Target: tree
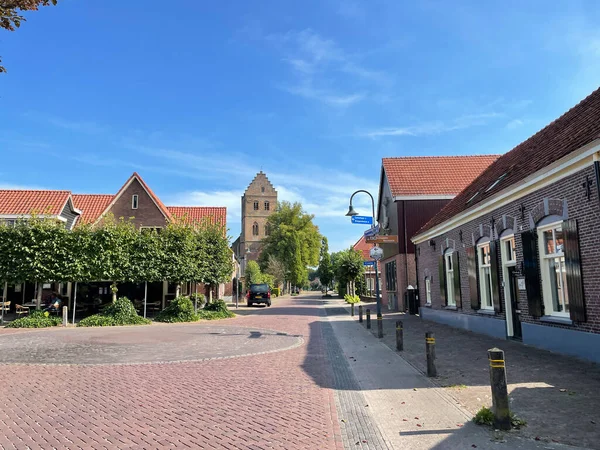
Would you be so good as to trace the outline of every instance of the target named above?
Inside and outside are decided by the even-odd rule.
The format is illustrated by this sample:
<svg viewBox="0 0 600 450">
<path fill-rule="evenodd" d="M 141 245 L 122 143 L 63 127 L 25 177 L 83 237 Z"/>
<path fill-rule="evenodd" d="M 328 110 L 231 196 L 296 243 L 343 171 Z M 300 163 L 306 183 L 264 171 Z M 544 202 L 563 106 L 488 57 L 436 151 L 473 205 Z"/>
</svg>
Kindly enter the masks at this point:
<svg viewBox="0 0 600 450">
<path fill-rule="evenodd" d="M 342 297 L 346 292 L 348 284 L 352 291 L 350 294 L 354 296 L 354 285 L 358 280 L 359 284 L 364 272 L 363 257 L 361 252 L 350 248 L 349 249 L 336 253 L 332 256 L 336 281 L 338 285 L 338 292 Z"/>
<path fill-rule="evenodd" d="M 267 266 L 265 272 L 273 277 L 275 286 L 279 287 L 285 282 L 286 272 L 286 268 L 283 262 L 273 255 L 269 255 L 267 262 Z"/>
<path fill-rule="evenodd" d="M 22 22 L 26 21 L 26 18 L 21 15 L 19 11 L 31 11 L 38 10 L 40 6 L 56 5 L 58 0 L 0 0 L 0 27 L 9 31 L 14 31 L 19 28 Z M 6 69 L 0 64 L 0 73 L 6 72 Z"/>
<path fill-rule="evenodd" d="M 160 269 L 162 273 L 163 280 L 167 280 L 176 284 L 176 297 L 180 297 L 181 283 L 191 281 L 197 276 L 197 266 L 198 262 L 197 255 L 197 246 L 200 245 L 193 228 L 184 222 L 176 220 L 168 224 L 159 234 L 161 248 L 159 252 L 162 258 Z"/>
<path fill-rule="evenodd" d="M 333 266 L 331 262 L 331 258 L 329 253 L 328 242 L 327 238 L 323 236 L 322 242 L 320 260 L 318 270 L 318 275 L 321 283 L 325 288 L 325 294 L 327 294 L 330 285 L 334 277 Z"/>
<path fill-rule="evenodd" d="M 262 275 L 259 264 L 255 260 L 250 260 L 246 265 L 245 272 L 246 290 L 249 290 L 251 284 L 258 284 L 262 283 Z"/>
<path fill-rule="evenodd" d="M 233 270 L 233 255 L 230 249 L 228 240 L 226 236 L 226 231 L 222 225 L 218 224 L 213 224 L 206 221 L 195 228 L 197 234 L 198 244 L 196 249 L 197 255 L 198 273 L 202 278 L 196 279 L 210 285 L 211 289 L 219 284 L 225 282 L 230 281 Z"/>
<path fill-rule="evenodd" d="M 304 212 L 300 203 L 279 202 L 277 209 L 268 219 L 268 224 L 271 234 L 262 240 L 263 248 L 260 259 L 261 267 L 266 270 L 271 255 L 282 262 L 285 268 L 285 280 L 297 286 L 303 286 L 308 274 L 308 267 L 313 267 L 317 265 L 319 260 L 319 252 L 321 244 L 321 236 L 317 227 L 313 222 L 314 216 Z"/>
</svg>

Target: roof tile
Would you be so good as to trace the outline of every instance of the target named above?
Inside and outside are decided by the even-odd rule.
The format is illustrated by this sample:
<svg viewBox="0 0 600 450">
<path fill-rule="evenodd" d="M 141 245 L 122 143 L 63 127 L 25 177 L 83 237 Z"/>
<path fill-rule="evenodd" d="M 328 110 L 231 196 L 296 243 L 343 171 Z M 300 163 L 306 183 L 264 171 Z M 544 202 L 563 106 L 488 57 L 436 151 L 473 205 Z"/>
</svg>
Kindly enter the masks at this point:
<svg viewBox="0 0 600 450">
<path fill-rule="evenodd" d="M 73 200 L 75 208 L 81 210 L 82 214 L 78 223 L 94 223 L 100 215 L 107 207 L 114 197 L 112 194 L 73 194 Z"/>
<path fill-rule="evenodd" d="M 51 190 L 0 190 L 0 214 L 13 215 L 28 215 L 33 213 L 55 215 L 60 214 L 70 195 L 70 191 L 60 190 L 61 191 Z"/>
<path fill-rule="evenodd" d="M 176 218 L 184 218 L 187 223 L 201 222 L 209 217 L 211 223 L 219 223 L 226 226 L 226 207 L 202 207 L 196 206 L 192 207 L 184 206 L 166 206 L 172 216 Z"/>
</svg>

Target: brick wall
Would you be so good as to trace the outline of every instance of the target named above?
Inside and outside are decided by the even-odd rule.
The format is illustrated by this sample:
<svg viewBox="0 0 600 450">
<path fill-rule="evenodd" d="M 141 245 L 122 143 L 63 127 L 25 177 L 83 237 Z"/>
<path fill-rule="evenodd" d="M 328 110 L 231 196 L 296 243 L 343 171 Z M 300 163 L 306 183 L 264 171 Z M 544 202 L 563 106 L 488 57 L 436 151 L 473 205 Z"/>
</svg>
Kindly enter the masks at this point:
<svg viewBox="0 0 600 450">
<path fill-rule="evenodd" d="M 564 212 L 570 219 L 577 219 L 581 257 L 581 266 L 587 315 L 587 322 L 570 325 L 547 324 L 529 314 L 526 291 L 519 291 L 518 304 L 521 313 L 521 322 L 546 325 L 596 333 L 600 333 L 600 211 L 598 195 L 595 184 L 595 174 L 593 165 L 568 177 L 455 229 L 434 238 L 436 245 L 434 249 L 427 241 L 418 245 L 419 290 L 421 306 L 425 304 L 426 299 L 424 278 L 427 273 L 434 278 L 431 283 L 432 309 L 443 309 L 444 305 L 440 297 L 440 289 L 438 269 L 439 257 L 447 245 L 454 248 L 459 254 L 462 306 L 455 312 L 461 314 L 478 314 L 471 306 L 467 265 L 466 248 L 471 247 L 480 236 L 481 227 L 488 234 L 492 218 L 498 223 L 504 214 L 516 218 L 515 240 L 518 270 L 523 259 L 522 241 L 520 233 L 531 230 L 530 216 L 537 218 L 546 198 L 554 205 L 566 204 L 567 208 Z M 589 201 L 586 192 L 582 185 L 588 176 L 593 183 Z M 498 319 L 505 319 L 504 293 L 501 286 L 502 312 L 491 317 Z M 520 205 L 524 206 L 524 217 L 521 216 Z M 503 273 L 500 269 L 500 283 L 502 287 Z M 551 202 L 552 198 L 561 202 Z M 462 230 L 462 242 L 459 236 Z"/>
<path fill-rule="evenodd" d="M 113 213 L 116 219 L 122 217 L 126 219 L 133 218 L 136 227 L 144 226 L 155 227 L 164 227 L 166 224 L 166 218 L 136 178 L 134 179 L 118 199 L 109 212 Z M 138 209 L 132 209 L 132 195 L 138 195 Z"/>
</svg>

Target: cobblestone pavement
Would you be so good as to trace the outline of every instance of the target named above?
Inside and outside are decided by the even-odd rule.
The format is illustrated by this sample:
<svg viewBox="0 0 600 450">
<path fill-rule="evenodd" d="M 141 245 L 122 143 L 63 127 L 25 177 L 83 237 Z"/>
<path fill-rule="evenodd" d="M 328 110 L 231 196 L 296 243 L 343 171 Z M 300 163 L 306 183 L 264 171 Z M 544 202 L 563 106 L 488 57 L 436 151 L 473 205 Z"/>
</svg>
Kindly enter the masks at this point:
<svg viewBox="0 0 600 450">
<path fill-rule="evenodd" d="M 44 344 L 31 346 L 32 340 L 38 339 L 68 350 L 71 364 L 80 350 L 82 358 L 94 365 L 60 365 L 16 364 L 14 351 L 8 364 L 0 364 L 0 399 L 0 449 L 114 448 L 289 449 L 342 449 L 342 442 L 331 383 L 332 372 L 327 360 L 327 349 L 322 330 L 323 310 L 314 302 L 297 299 L 278 299 L 277 304 L 268 309 L 256 309 L 251 316 L 225 320 L 218 323 L 180 326 L 152 326 L 116 329 L 79 333 L 84 330 L 57 330 L 22 333 L 0 333 L 0 346 L 5 349 L 18 344 L 23 355 L 33 351 L 39 355 Z M 119 356 L 115 361 L 122 362 L 121 346 L 135 352 L 147 337 L 168 360 L 165 348 L 172 348 L 174 360 L 182 360 L 176 348 L 198 342 L 191 334 L 209 329 L 213 331 L 222 329 L 229 333 L 218 338 L 232 342 L 233 356 L 239 356 L 240 342 L 248 342 L 249 356 L 167 364 L 151 364 L 147 357 L 144 364 L 112 364 L 116 359 L 107 352 L 90 352 L 90 341 L 112 350 Z M 210 334 L 203 336 L 211 340 L 205 355 L 227 356 Z M 278 352 L 264 353 L 265 345 L 275 345 Z M 293 347 L 299 336 L 305 342 L 300 346 L 285 350 L 289 346 Z M 266 330 L 276 330 L 289 334 L 283 337 Z M 252 338 L 251 331 L 261 332 L 261 338 Z M 65 337 L 72 338 L 73 342 L 65 344 Z"/>
<path fill-rule="evenodd" d="M 543 442 L 564 444 L 589 448 L 600 449 L 600 368 L 595 364 L 523 345 L 517 342 L 498 339 L 423 320 L 418 317 L 384 311 L 384 341 L 390 348 L 395 349 L 395 320 L 402 320 L 404 331 L 404 350 L 400 355 L 422 373 L 426 373 L 425 342 L 425 331 L 435 332 L 438 377 L 433 380 L 473 415 L 482 407 L 491 405 L 487 352 L 488 348 L 499 347 L 505 351 L 507 376 L 512 411 L 527 422 L 527 426 L 515 433 L 526 438 L 538 438 Z M 363 305 L 374 311 L 375 305 Z"/>
</svg>

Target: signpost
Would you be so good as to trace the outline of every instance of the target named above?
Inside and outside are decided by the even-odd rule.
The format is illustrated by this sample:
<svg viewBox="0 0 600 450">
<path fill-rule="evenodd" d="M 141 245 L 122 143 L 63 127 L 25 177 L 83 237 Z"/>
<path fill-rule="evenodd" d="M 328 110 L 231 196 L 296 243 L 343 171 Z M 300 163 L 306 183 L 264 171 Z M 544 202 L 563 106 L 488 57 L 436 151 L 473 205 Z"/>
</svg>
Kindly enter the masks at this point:
<svg viewBox="0 0 600 450">
<path fill-rule="evenodd" d="M 379 235 L 375 236 L 367 236 L 366 238 L 366 242 L 368 243 L 379 244 L 383 244 L 398 243 L 398 236 L 396 235 Z"/>
<path fill-rule="evenodd" d="M 354 224 L 359 224 L 372 225 L 373 223 L 373 217 L 367 216 L 352 216 L 350 221 Z"/>
</svg>

